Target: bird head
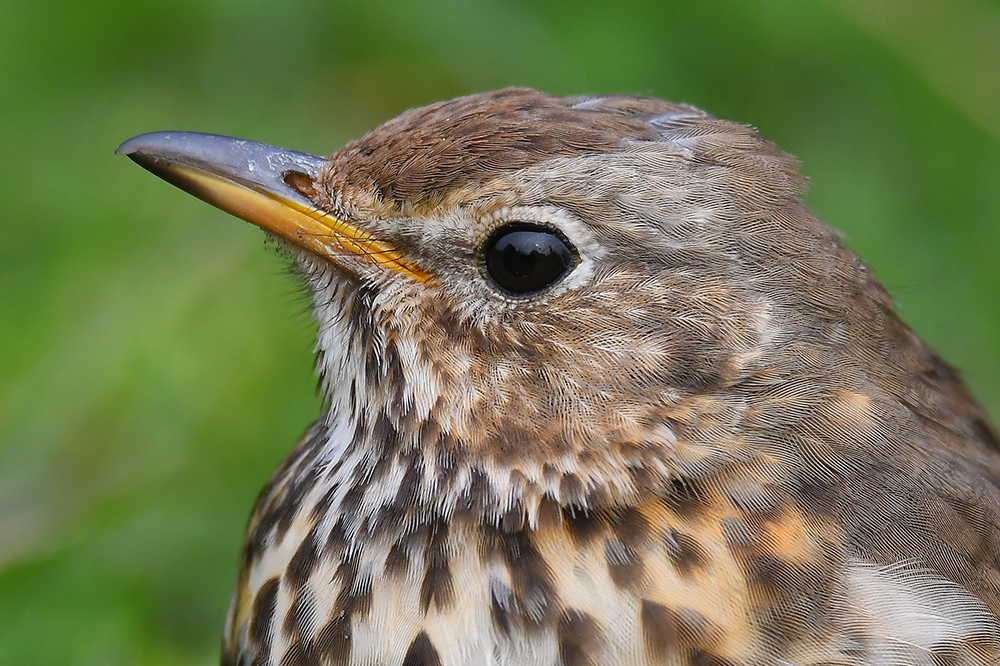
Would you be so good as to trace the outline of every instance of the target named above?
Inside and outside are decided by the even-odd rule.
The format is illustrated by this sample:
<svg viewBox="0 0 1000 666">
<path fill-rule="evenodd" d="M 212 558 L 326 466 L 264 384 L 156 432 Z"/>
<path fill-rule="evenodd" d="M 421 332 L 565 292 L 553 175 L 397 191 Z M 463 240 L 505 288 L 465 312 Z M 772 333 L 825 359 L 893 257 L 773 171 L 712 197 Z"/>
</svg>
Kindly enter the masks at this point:
<svg viewBox="0 0 1000 666">
<path fill-rule="evenodd" d="M 156 174 L 281 238 L 311 294 L 317 329 L 318 370 L 329 406 L 330 456 L 358 455 L 374 470 L 380 460 L 419 457 L 423 492 L 437 501 L 523 507 L 530 521 L 547 498 L 565 506 L 624 502 L 653 487 L 738 464 L 743 474 L 769 476 L 809 433 L 822 440 L 823 424 L 851 422 L 850 433 L 874 427 L 885 386 L 899 380 L 920 343 L 893 315 L 889 298 L 863 265 L 797 198 L 803 184 L 793 160 L 746 126 L 717 119 L 692 107 L 632 96 L 562 98 L 515 89 L 466 97 L 406 112 L 325 159 L 223 136 L 163 132 L 134 138 L 118 149 Z"/>
</svg>

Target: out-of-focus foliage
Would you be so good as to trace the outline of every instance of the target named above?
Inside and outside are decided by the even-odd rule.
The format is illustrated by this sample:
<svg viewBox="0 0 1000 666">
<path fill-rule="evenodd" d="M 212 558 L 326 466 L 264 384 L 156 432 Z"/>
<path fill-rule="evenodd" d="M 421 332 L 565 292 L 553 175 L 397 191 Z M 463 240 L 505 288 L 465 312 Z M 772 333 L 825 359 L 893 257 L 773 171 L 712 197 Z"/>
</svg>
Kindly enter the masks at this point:
<svg viewBox="0 0 1000 666">
<path fill-rule="evenodd" d="M 256 492 L 319 408 L 311 372 L 312 325 L 283 260 L 264 246 L 262 232 L 210 208 L 113 155 L 117 143 L 139 132 L 163 129 L 211 130 L 323 154 L 406 108 L 465 93 L 524 84 L 554 93 L 637 92 L 695 104 L 721 116 L 749 123 L 802 159 L 813 186 L 807 202 L 841 231 L 897 297 L 905 320 L 958 367 L 995 417 L 1000 411 L 1000 3 L 987 0 L 894 0 L 637 2 L 492 0 L 249 2 L 222 0 L 48 2 L 4 0 L 0 10 L 0 664 L 213 664 L 245 520 Z"/>
</svg>

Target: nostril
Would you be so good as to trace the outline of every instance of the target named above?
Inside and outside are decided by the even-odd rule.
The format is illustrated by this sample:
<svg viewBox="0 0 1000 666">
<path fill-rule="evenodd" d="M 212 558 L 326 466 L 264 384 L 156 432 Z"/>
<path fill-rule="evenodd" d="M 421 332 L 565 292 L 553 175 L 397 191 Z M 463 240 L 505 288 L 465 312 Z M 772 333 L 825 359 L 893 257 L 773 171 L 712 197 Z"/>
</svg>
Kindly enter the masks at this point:
<svg viewBox="0 0 1000 666">
<path fill-rule="evenodd" d="M 289 171 L 283 174 L 283 180 L 287 185 L 304 196 L 311 199 L 316 196 L 316 191 L 312 177 L 304 173 L 295 171 Z"/>
</svg>

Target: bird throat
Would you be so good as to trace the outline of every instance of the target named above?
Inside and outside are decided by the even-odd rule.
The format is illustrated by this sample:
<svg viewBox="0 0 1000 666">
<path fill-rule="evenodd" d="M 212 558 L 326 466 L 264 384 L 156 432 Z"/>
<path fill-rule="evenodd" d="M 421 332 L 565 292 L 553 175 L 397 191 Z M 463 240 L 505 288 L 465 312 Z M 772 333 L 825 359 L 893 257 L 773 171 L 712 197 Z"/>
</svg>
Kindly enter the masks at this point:
<svg viewBox="0 0 1000 666">
<path fill-rule="evenodd" d="M 435 332 L 408 318 L 397 300 L 405 297 L 342 275 L 325 262 L 303 254 L 298 267 L 313 295 L 314 316 L 319 323 L 316 349 L 318 374 L 328 409 L 271 482 L 275 488 L 290 488 L 299 483 L 286 508 L 315 514 L 337 505 L 353 531 L 376 531 L 435 516 L 448 521 L 461 514 L 473 520 L 514 529 L 537 526 L 548 506 L 588 509 L 610 504 L 630 504 L 639 496 L 671 482 L 667 463 L 677 439 L 657 414 L 657 427 L 635 422 L 633 432 L 601 430 L 599 420 L 575 429 L 560 421 L 530 423 L 508 417 L 502 406 L 514 397 L 489 394 L 475 374 L 481 362 L 442 340 L 434 339 Z"/>
</svg>

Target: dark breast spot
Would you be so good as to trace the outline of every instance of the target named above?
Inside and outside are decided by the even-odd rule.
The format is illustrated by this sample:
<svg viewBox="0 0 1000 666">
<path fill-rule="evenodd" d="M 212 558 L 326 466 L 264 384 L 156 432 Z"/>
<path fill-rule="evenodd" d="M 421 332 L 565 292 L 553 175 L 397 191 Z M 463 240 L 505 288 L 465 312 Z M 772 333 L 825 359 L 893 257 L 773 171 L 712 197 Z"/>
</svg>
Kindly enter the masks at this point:
<svg viewBox="0 0 1000 666">
<path fill-rule="evenodd" d="M 373 456 L 378 455 L 384 456 L 399 450 L 402 439 L 402 435 L 389 414 L 383 409 L 379 413 L 371 427 L 370 431 L 365 438 L 359 438 L 356 433 L 354 442 L 364 441 L 377 448 L 377 454 L 373 450 Z M 398 368 L 391 373 L 401 375 L 395 379 L 397 388 L 404 389 L 407 385 L 402 375 L 402 369 Z M 386 353 L 392 350 L 392 357 L 398 366 L 399 361 L 396 357 L 395 346 L 386 346 Z M 375 380 L 376 384 L 393 381 L 385 377 Z M 362 419 L 357 426 L 359 430 L 365 427 Z"/>
<path fill-rule="evenodd" d="M 456 515 L 468 512 L 475 513 L 498 502 L 496 492 L 486 472 L 478 465 L 473 465 L 469 471 L 469 479 L 467 487 L 459 499 L 456 508 Z"/>
<path fill-rule="evenodd" d="M 579 546 L 587 545 L 600 536 L 604 531 L 607 524 L 602 514 L 589 511 L 579 506 L 570 505 L 563 508 L 562 515 L 563 521 L 567 528 L 574 543 Z"/>
<path fill-rule="evenodd" d="M 426 632 L 421 632 L 411 643 L 403 660 L 402 666 L 441 666 L 441 661 L 437 651 L 430 640 Z"/>
<path fill-rule="evenodd" d="M 310 663 L 306 646 L 302 643 L 301 639 L 295 638 L 288 646 L 279 663 L 279 666 L 306 666 Z"/>
<path fill-rule="evenodd" d="M 342 557 L 347 546 L 348 541 L 345 517 L 341 516 L 331 528 L 323 547 L 324 553 L 334 558 L 338 558 Z"/>
<path fill-rule="evenodd" d="M 303 636 L 310 635 L 311 626 L 315 619 L 315 596 L 313 590 L 307 586 L 297 590 L 292 603 L 285 616 L 282 627 L 283 631 L 286 635 Z"/>
<path fill-rule="evenodd" d="M 641 611 L 641 626 L 647 648 L 657 659 L 664 660 L 670 655 L 680 653 L 692 655 L 695 650 L 703 651 L 717 641 L 718 631 L 702 616 L 694 610 L 686 608 L 673 609 L 644 599 Z"/>
<path fill-rule="evenodd" d="M 341 521 L 345 517 L 355 517 L 358 513 L 365 494 L 367 486 L 362 480 L 356 480 L 354 485 L 346 491 L 341 501 L 340 508 L 342 514 Z"/>
<path fill-rule="evenodd" d="M 791 595 L 794 591 L 798 591 L 803 580 L 803 570 L 793 564 L 776 556 L 768 554 L 763 554 L 756 557 L 749 557 L 743 565 L 749 582 L 758 592 L 762 593 L 772 600 L 778 600 Z"/>
<path fill-rule="evenodd" d="M 440 612 L 449 608 L 454 599 L 454 588 L 448 553 L 448 523 L 444 521 L 438 521 L 432 527 L 429 541 L 426 550 L 426 568 L 420 591 L 420 600 L 423 610 L 427 613 L 432 601 Z"/>
<path fill-rule="evenodd" d="M 583 506 L 586 500 L 585 486 L 578 476 L 572 473 L 566 472 L 560 480 L 560 486 L 559 490 L 561 503 L 565 504 Z"/>
<path fill-rule="evenodd" d="M 318 561 L 319 549 L 317 533 L 318 528 L 314 527 L 302 542 L 289 562 L 285 572 L 285 579 L 292 590 L 297 589 L 308 580 Z"/>
<path fill-rule="evenodd" d="M 410 559 L 405 545 L 401 542 L 397 542 L 389 549 L 384 566 L 384 574 L 388 577 L 402 577 L 406 575 L 409 570 L 410 564 Z"/>
<path fill-rule="evenodd" d="M 742 564 L 754 603 L 752 611 L 758 624 L 774 649 L 781 650 L 796 640 L 814 632 L 816 627 L 829 625 L 830 602 L 836 582 L 837 570 L 825 563 L 818 563 L 814 566 L 803 566 L 771 554 L 756 554 L 748 557 Z"/>
<path fill-rule="evenodd" d="M 418 504 L 424 469 L 423 456 L 419 454 L 408 456 L 407 467 L 394 498 L 380 515 L 380 523 L 384 523 L 381 528 L 397 526 L 404 518 L 408 511 L 412 510 Z"/>
<path fill-rule="evenodd" d="M 337 665 L 349 663 L 352 646 L 352 620 L 355 615 L 364 615 L 370 610 L 372 598 L 372 576 L 359 572 L 358 555 L 354 553 L 344 559 L 338 567 L 335 576 L 341 586 L 330 614 L 330 619 L 319 631 L 314 641 L 310 654 L 316 657 L 319 662 Z"/>
<path fill-rule="evenodd" d="M 610 538 L 605 543 L 605 558 L 612 581 L 620 589 L 628 589 L 636 591 L 641 589 L 644 576 L 644 566 L 633 549 L 626 545 L 616 538 Z"/>
<path fill-rule="evenodd" d="M 328 663 L 337 666 L 346 666 L 350 661 L 352 641 L 350 618 L 340 615 L 336 615 L 321 629 L 314 640 L 312 653 L 318 657 L 326 659 L 328 662 L 320 661 L 318 663 Z"/>
<path fill-rule="evenodd" d="M 561 614 L 557 627 L 557 636 L 559 655 L 562 666 L 596 666 L 605 663 L 600 657 L 601 648 L 604 640 L 603 631 L 599 623 L 591 616 L 581 611 L 570 609 Z"/>
<path fill-rule="evenodd" d="M 525 510 L 520 500 L 513 502 L 513 506 L 506 511 L 501 518 L 501 528 L 507 532 L 515 532 L 524 528 L 525 522 Z"/>
<path fill-rule="evenodd" d="M 490 608 L 491 620 L 495 628 L 505 636 L 509 637 L 511 629 L 510 624 L 510 612 L 514 603 L 512 590 L 499 580 L 491 577 L 490 584 Z"/>
<path fill-rule="evenodd" d="M 340 609 L 341 613 L 349 618 L 354 615 L 366 615 L 370 609 L 372 601 L 372 577 L 368 574 L 361 575 L 354 566 L 350 578 L 344 577 L 341 590 L 338 595 L 335 610 Z"/>
<path fill-rule="evenodd" d="M 701 484 L 694 480 L 681 477 L 675 477 L 670 481 L 668 492 L 664 495 L 663 504 L 671 511 L 684 518 L 695 518 L 705 514 L 710 505 L 708 494 Z M 676 430 L 680 426 L 675 426 Z"/>
<path fill-rule="evenodd" d="M 340 487 L 339 482 L 333 482 L 330 486 L 312 509 L 310 514 L 311 520 L 318 521 L 324 517 L 332 508 Z M 341 464 L 339 461 L 334 467 L 339 468 Z M 335 473 L 336 470 L 331 470 L 331 475 Z"/>
<path fill-rule="evenodd" d="M 484 525 L 481 529 L 481 544 L 487 557 L 499 555 L 509 571 L 515 602 L 510 606 L 517 611 L 519 617 L 531 625 L 541 625 L 552 613 L 557 601 L 551 569 L 532 541 L 529 531 L 510 533 L 503 532 L 494 527 Z"/>
<path fill-rule="evenodd" d="M 563 521 L 560 507 L 557 501 L 550 495 L 547 494 L 542 496 L 538 506 L 537 513 L 538 528 L 540 531 L 557 530 L 562 526 Z"/>
<path fill-rule="evenodd" d="M 704 567 L 708 560 L 706 553 L 696 539 L 692 536 L 669 527 L 664 531 L 663 540 L 669 560 L 676 570 L 683 576 L 688 576 Z"/>
<path fill-rule="evenodd" d="M 650 536 L 650 524 L 647 518 L 634 508 L 629 507 L 621 510 L 612 518 L 612 527 L 616 537 L 628 547 L 637 550 L 642 548 L 648 543 Z"/>
<path fill-rule="evenodd" d="M 269 650 L 274 626 L 274 618 L 279 588 L 279 580 L 276 576 L 264 583 L 258 592 L 253 603 L 252 618 L 249 630 L 250 641 L 256 645 L 258 651 L 266 654 Z"/>
</svg>

